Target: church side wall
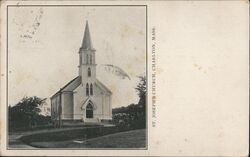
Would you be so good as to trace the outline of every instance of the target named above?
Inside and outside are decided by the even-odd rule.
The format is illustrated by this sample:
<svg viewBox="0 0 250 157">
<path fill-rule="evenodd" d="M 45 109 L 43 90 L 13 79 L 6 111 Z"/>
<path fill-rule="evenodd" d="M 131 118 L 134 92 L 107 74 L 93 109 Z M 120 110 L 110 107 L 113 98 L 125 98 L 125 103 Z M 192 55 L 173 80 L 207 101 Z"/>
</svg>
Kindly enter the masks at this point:
<svg viewBox="0 0 250 157">
<path fill-rule="evenodd" d="M 104 112 L 104 117 L 102 118 L 107 119 L 112 119 L 112 109 L 110 105 L 111 105 L 110 102 L 110 95 L 106 94 L 103 96 L 105 96 L 105 100 L 104 103 L 105 101 Z"/>
<path fill-rule="evenodd" d="M 59 110 L 60 97 L 59 93 L 58 95 L 52 98 L 51 101 L 51 106 L 52 104 L 51 108 L 52 106 L 51 111 L 51 116 L 52 120 L 54 120 L 58 119 L 59 113 L 58 114 Z"/>
<path fill-rule="evenodd" d="M 51 119 L 54 120 L 55 118 L 55 109 L 56 111 L 55 106 L 55 99 L 52 98 L 51 101 Z"/>
<path fill-rule="evenodd" d="M 104 98 L 103 93 L 95 84 L 94 86 L 94 92 L 93 99 L 96 105 L 96 109 L 94 111 L 94 117 L 98 118 L 99 119 L 103 119 L 103 115 L 105 106 L 105 96 Z"/>
<path fill-rule="evenodd" d="M 110 99 L 111 101 L 111 99 L 109 94 L 101 89 L 97 86 L 95 84 L 95 90 L 93 99 L 94 99 L 97 106 L 97 110 L 95 110 L 94 114 L 96 114 L 94 115 L 100 119 L 112 119 L 112 111 Z"/>
<path fill-rule="evenodd" d="M 87 99 L 85 95 L 85 87 L 84 89 L 82 85 L 79 86 L 75 89 L 73 93 L 74 93 L 73 96 L 73 104 L 74 102 L 73 109 L 73 115 L 74 113 L 73 118 L 75 120 L 81 120 L 83 118 L 83 114 L 84 114 L 81 108 L 83 106 L 81 106 L 83 102 L 83 101 Z"/>
<path fill-rule="evenodd" d="M 109 101 L 110 111 L 110 115 L 109 115 L 112 120 L 112 95 L 113 94 L 109 95 Z"/>
<path fill-rule="evenodd" d="M 62 95 L 63 108 L 62 112 L 63 110 L 62 114 L 62 118 L 66 120 L 72 120 L 73 118 L 73 93 L 71 92 L 64 92 Z"/>
</svg>

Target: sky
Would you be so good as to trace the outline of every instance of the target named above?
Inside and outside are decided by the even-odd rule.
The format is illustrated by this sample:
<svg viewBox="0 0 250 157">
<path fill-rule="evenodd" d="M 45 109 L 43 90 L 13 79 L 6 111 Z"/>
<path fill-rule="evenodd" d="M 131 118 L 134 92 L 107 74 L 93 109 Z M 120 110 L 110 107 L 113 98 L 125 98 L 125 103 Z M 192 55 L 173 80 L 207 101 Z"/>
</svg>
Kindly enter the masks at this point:
<svg viewBox="0 0 250 157">
<path fill-rule="evenodd" d="M 97 78 L 109 88 L 113 92 L 112 101 L 113 108 L 122 106 L 126 106 L 132 103 L 137 103 L 139 99 L 134 87 L 135 88 L 139 80 L 137 76 L 146 75 L 146 16 L 145 7 L 136 6 L 132 7 L 109 7 L 105 6 L 94 7 L 78 6 L 76 7 L 9 7 L 8 14 L 8 41 L 9 91 L 9 104 L 14 105 L 25 96 L 37 96 L 43 98 L 48 98 L 48 104 L 51 96 L 67 83 L 78 75 L 79 54 L 78 53 L 83 37 L 86 20 L 88 20 L 93 46 L 96 50 Z M 129 75 L 130 79 L 118 77 L 103 67 L 104 64 L 111 64 L 117 66 L 122 69 Z"/>
</svg>

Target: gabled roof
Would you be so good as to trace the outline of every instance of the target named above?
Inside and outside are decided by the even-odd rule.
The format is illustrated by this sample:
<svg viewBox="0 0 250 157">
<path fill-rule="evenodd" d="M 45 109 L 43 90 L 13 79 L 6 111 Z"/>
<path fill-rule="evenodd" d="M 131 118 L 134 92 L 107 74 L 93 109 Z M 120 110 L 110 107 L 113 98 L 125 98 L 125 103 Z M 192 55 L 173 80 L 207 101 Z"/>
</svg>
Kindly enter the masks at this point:
<svg viewBox="0 0 250 157">
<path fill-rule="evenodd" d="M 88 50 L 94 50 L 92 43 L 89 29 L 88 22 L 87 20 L 86 22 L 85 30 L 84 34 L 84 38 L 83 39 L 81 48 Z"/>
<path fill-rule="evenodd" d="M 82 77 L 78 76 L 69 82 L 58 91 L 52 96 L 51 95 L 51 99 L 57 95 L 62 92 L 73 92 L 81 83 L 81 78 Z M 102 90 L 109 93 L 110 94 L 112 94 L 111 90 L 110 90 L 103 84 L 97 79 L 96 80 L 96 85 Z"/>
<path fill-rule="evenodd" d="M 88 97 L 86 100 L 81 103 L 82 105 L 81 104 L 81 109 L 85 109 L 88 103 L 90 102 L 92 104 L 94 111 L 97 107 L 97 106 L 95 102 L 93 101 L 91 97 Z"/>
<path fill-rule="evenodd" d="M 66 91 L 72 91 L 76 88 L 81 84 L 81 78 L 82 77 L 78 76 L 69 82 L 58 91 L 52 96 L 50 97 L 52 98 L 61 92 Z"/>
<path fill-rule="evenodd" d="M 99 87 L 103 90 L 107 91 L 108 93 L 112 94 L 111 90 L 110 90 L 102 83 L 97 79 L 96 78 L 96 83 L 98 87 Z"/>
</svg>

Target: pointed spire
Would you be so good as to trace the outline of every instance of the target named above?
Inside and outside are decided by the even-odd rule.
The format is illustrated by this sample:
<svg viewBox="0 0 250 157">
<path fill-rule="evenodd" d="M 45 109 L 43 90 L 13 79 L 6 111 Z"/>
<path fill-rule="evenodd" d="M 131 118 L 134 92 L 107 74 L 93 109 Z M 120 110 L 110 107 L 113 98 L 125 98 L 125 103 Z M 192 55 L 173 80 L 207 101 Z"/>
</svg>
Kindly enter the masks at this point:
<svg viewBox="0 0 250 157">
<path fill-rule="evenodd" d="M 94 49 L 92 45 L 90 34 L 88 23 L 88 21 L 86 21 L 85 32 L 84 33 L 84 37 L 82 43 L 82 48 L 85 49 L 89 49 L 93 50 Z"/>
</svg>

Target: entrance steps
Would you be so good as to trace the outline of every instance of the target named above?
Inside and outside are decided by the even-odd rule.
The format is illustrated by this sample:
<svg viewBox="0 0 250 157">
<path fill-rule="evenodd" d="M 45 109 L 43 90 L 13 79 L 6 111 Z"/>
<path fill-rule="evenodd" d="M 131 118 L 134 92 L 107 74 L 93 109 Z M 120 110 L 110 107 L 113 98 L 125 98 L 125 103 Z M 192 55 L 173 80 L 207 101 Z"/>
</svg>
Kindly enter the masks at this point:
<svg viewBox="0 0 250 157">
<path fill-rule="evenodd" d="M 106 126 L 114 126 L 113 124 L 108 121 L 103 120 L 101 121 L 97 118 L 87 118 L 85 119 L 83 120 L 85 121 L 79 120 L 66 120 L 65 122 L 65 119 L 62 123 L 62 126 L 67 127 L 75 127 L 90 126 L 101 126 L 99 125 Z"/>
<path fill-rule="evenodd" d="M 88 123 L 99 123 L 99 120 L 96 118 L 87 118 L 83 120 L 85 121 L 83 122 Z"/>
</svg>

